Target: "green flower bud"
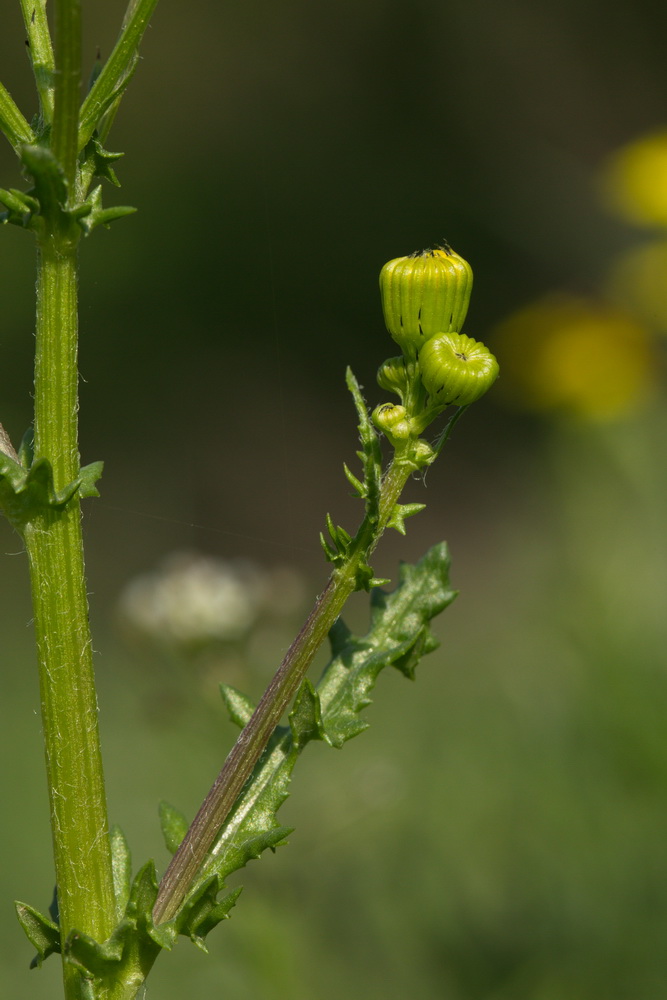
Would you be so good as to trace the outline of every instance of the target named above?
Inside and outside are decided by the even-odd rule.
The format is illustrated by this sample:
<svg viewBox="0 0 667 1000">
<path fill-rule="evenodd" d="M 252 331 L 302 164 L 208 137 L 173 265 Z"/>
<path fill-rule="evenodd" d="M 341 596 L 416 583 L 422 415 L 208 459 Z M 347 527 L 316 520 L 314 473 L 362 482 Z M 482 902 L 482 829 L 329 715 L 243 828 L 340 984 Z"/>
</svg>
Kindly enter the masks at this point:
<svg viewBox="0 0 667 1000">
<path fill-rule="evenodd" d="M 416 469 L 420 469 L 432 463 L 436 456 L 436 452 L 426 440 L 420 438 L 414 444 L 412 451 L 412 459 Z"/>
<path fill-rule="evenodd" d="M 410 436 L 411 428 L 407 410 L 403 406 L 391 403 L 386 403 L 378 406 L 372 413 L 372 421 L 378 429 L 383 432 L 392 443 L 405 440 Z"/>
<path fill-rule="evenodd" d="M 422 382 L 432 400 L 440 403 L 443 407 L 452 403 L 461 406 L 470 404 L 480 398 L 491 386 L 498 376 L 499 368 L 497 360 L 483 344 L 459 333 L 451 332 L 439 334 L 428 341 L 420 351 L 419 362 Z"/>
<path fill-rule="evenodd" d="M 386 360 L 379 368 L 377 374 L 377 381 L 380 387 L 388 391 L 394 392 L 402 397 L 407 388 L 408 378 L 408 374 L 403 356 L 397 356 Z"/>
<path fill-rule="evenodd" d="M 381 269 L 380 282 L 383 312 L 388 331 L 406 354 L 413 357 L 431 337 L 443 332 L 460 330 L 467 314 L 472 285 L 472 271 L 469 264 L 448 246 L 424 251 L 390 261 Z"/>
</svg>

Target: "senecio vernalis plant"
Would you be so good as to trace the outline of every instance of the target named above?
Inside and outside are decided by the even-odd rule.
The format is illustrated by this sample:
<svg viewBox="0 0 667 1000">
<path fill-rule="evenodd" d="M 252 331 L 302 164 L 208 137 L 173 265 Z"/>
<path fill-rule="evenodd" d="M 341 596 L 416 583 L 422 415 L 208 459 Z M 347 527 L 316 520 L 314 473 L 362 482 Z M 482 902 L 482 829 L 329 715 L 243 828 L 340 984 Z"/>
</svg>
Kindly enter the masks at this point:
<svg viewBox="0 0 667 1000">
<path fill-rule="evenodd" d="M 264 851 L 284 843 L 289 830 L 276 821 L 297 757 L 310 741 L 321 740 L 336 748 L 366 728 L 359 715 L 381 670 L 390 665 L 412 678 L 419 658 L 436 647 L 428 622 L 453 600 L 445 543 L 434 546 L 415 566 L 402 565 L 397 588 L 387 594 L 370 567 L 370 558 L 386 527 L 405 533 L 405 520 L 425 506 L 398 502 L 407 480 L 433 463 L 460 415 L 494 383 L 499 367 L 487 348 L 461 333 L 473 282 L 470 266 L 447 246 L 392 260 L 382 269 L 380 282 L 386 326 L 403 353 L 379 366 L 378 384 L 400 400 L 380 404 L 370 416 L 357 381 L 348 369 L 347 382 L 358 414 L 361 478 L 345 466 L 345 474 L 366 512 L 354 536 L 327 517 L 328 538 L 321 541 L 333 572 L 258 705 L 227 684 L 221 690 L 228 713 L 242 731 L 192 825 L 166 803 L 160 809 L 163 834 L 173 859 L 159 883 L 151 860 L 133 875 L 128 846 L 120 829 L 108 825 L 98 727 L 83 562 L 80 501 L 95 495 L 102 462 L 80 467 L 77 437 L 77 254 L 81 237 L 133 211 L 127 207 L 102 207 L 102 180 L 117 184 L 113 165 L 120 155 L 104 148 L 120 100 L 138 62 L 138 46 L 158 0 L 130 0 L 118 41 L 105 64 L 95 65 L 86 95 L 81 102 L 81 0 L 53 0 L 53 43 L 44 0 L 20 0 L 39 100 L 39 114 L 29 123 L 0 83 L 0 127 L 18 155 L 29 189 L 0 189 L 1 220 L 32 232 L 37 244 L 36 342 L 33 427 L 16 451 L 0 427 L 0 508 L 20 535 L 28 558 L 32 590 L 57 889 L 48 916 L 24 903 L 17 903 L 18 919 L 37 952 L 33 966 L 56 952 L 61 955 L 66 1000 L 128 1000 L 136 996 L 161 949 L 171 949 L 180 933 L 205 950 L 205 936 L 228 915 L 241 890 L 224 891 L 228 876 Z M 360 588 L 371 592 L 371 625 L 365 637 L 354 637 L 339 617 L 347 598 Z M 305 675 L 314 654 L 328 635 L 332 657 L 316 686 Z M 422 434 L 451 405 L 455 409 L 441 432 L 430 444 Z M 386 435 L 393 455 L 384 469 L 378 431 Z M 286 711 L 289 725 L 278 725 Z"/>
</svg>

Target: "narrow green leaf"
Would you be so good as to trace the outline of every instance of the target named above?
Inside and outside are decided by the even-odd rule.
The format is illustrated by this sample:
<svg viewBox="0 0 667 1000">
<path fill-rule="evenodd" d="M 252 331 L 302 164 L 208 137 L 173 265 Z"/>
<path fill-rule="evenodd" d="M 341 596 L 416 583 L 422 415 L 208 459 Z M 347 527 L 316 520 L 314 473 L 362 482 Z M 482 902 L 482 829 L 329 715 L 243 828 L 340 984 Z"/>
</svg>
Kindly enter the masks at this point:
<svg viewBox="0 0 667 1000">
<path fill-rule="evenodd" d="M 15 103 L 4 85 L 0 82 L 0 129 L 6 136 L 11 145 L 18 150 L 21 144 L 34 142 L 35 134 Z"/>
<path fill-rule="evenodd" d="M 18 919 L 26 935 L 37 951 L 37 955 L 31 964 L 31 967 L 40 966 L 45 959 L 51 954 L 60 952 L 61 948 L 60 937 L 60 931 L 58 925 L 27 904 L 16 901 L 15 906 Z"/>
<path fill-rule="evenodd" d="M 367 495 L 367 490 L 363 482 L 360 481 L 351 471 L 348 466 L 344 462 L 344 472 L 346 477 L 352 486 L 357 496 L 362 499 L 365 499 Z"/>
<path fill-rule="evenodd" d="M 379 439 L 358 383 L 349 367 L 346 373 L 346 384 L 353 398 L 359 421 L 358 426 L 359 436 L 362 446 L 362 452 L 358 453 L 362 461 L 364 472 L 365 499 L 366 515 L 370 523 L 376 523 L 379 516 L 379 500 L 380 496 L 382 463 Z"/>
<path fill-rule="evenodd" d="M 245 695 L 233 686 L 222 683 L 220 687 L 221 694 L 230 719 L 237 726 L 242 729 L 250 719 L 255 709 L 255 704 Z"/>
<path fill-rule="evenodd" d="M 110 56 L 82 105 L 80 116 L 79 139 L 79 149 L 85 147 L 96 129 L 100 120 L 124 91 L 138 63 L 138 47 L 158 0 L 137 0 L 131 3 L 118 40 Z"/>
</svg>

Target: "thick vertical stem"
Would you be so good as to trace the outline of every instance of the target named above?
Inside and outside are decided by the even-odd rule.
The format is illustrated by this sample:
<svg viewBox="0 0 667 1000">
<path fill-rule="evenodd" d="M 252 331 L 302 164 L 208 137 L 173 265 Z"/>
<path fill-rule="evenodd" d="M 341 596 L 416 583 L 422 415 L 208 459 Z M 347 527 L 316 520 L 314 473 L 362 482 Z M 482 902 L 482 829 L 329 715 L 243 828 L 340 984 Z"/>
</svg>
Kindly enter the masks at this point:
<svg viewBox="0 0 667 1000">
<path fill-rule="evenodd" d="M 79 503 L 75 497 L 64 510 L 52 510 L 25 526 L 25 540 L 29 559 L 39 662 L 42 712 L 62 941 L 74 928 L 104 941 L 113 928 L 113 885 L 86 594 Z M 35 456 L 48 458 L 52 465 L 56 491 L 77 478 L 79 467 L 77 436 L 77 247 L 65 241 L 48 240 L 40 246 L 38 262 L 35 391 Z M 79 998 L 79 976 L 71 966 L 64 965 L 65 989 L 67 999 Z"/>
</svg>

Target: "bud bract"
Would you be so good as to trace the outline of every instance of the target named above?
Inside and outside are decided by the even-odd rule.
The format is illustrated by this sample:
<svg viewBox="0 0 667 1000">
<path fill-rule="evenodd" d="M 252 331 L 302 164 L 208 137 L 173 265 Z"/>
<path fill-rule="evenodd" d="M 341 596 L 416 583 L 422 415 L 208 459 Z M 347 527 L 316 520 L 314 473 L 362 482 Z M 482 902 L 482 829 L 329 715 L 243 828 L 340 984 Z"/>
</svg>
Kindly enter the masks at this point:
<svg viewBox="0 0 667 1000">
<path fill-rule="evenodd" d="M 429 339 L 439 333 L 460 330 L 467 314 L 472 286 L 472 269 L 465 260 L 448 247 L 423 251 L 389 261 L 381 270 L 380 285 L 385 322 L 388 330 L 407 356 L 413 357 Z"/>
<path fill-rule="evenodd" d="M 457 332 L 439 333 L 428 341 L 420 351 L 419 362 L 422 382 L 432 400 L 440 403 L 443 407 L 450 404 L 467 405 L 479 399 L 491 386 L 498 376 L 499 368 L 496 358 L 483 344 Z"/>
</svg>

